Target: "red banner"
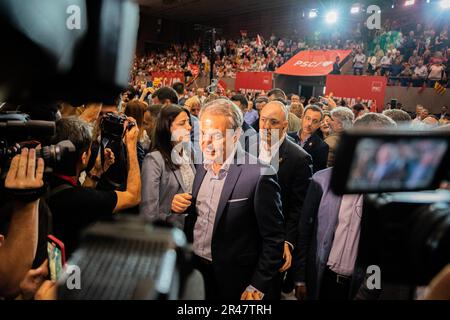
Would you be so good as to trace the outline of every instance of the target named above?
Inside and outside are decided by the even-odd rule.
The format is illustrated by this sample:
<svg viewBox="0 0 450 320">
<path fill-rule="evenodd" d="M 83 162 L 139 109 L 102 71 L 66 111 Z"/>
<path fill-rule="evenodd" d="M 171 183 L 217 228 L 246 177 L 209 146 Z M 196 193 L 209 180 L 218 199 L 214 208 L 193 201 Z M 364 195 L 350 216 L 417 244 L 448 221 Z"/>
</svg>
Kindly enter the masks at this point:
<svg viewBox="0 0 450 320">
<path fill-rule="evenodd" d="M 328 75 L 326 79 L 326 95 L 333 93 L 333 96 L 339 99 L 341 98 L 364 102 L 368 102 L 369 106 L 374 111 L 381 112 L 383 107 L 385 95 L 386 83 L 386 77 L 380 76 L 364 76 L 342 75 Z"/>
<path fill-rule="evenodd" d="M 332 71 L 334 62 L 339 55 L 341 63 L 351 52 L 351 50 L 307 50 L 305 51 L 301 51 L 276 70 L 275 73 L 280 74 L 298 76 L 324 76 L 328 74 Z"/>
<path fill-rule="evenodd" d="M 152 72 L 152 79 L 155 84 L 155 81 L 160 84 L 161 87 L 166 86 L 171 86 L 176 82 L 180 82 L 184 83 L 184 73 L 182 72 Z"/>
<path fill-rule="evenodd" d="M 272 89 L 272 72 L 237 72 L 236 77 L 235 86 L 235 90 L 246 89 L 263 90 L 267 91 Z"/>
</svg>

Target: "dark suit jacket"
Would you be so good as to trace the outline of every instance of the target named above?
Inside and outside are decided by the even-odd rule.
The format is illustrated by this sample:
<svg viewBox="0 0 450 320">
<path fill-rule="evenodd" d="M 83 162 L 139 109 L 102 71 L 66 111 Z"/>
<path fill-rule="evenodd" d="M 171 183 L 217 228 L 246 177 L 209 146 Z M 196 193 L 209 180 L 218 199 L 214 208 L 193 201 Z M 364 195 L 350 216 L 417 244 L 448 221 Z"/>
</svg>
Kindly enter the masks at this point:
<svg viewBox="0 0 450 320">
<path fill-rule="evenodd" d="M 306 142 L 303 148 L 305 151 L 311 155 L 313 162 L 313 173 L 323 169 L 327 168 L 327 161 L 328 157 L 329 147 L 317 134 L 313 134 Z M 300 139 L 297 132 L 292 132 L 288 135 L 294 139 L 297 144 L 300 145 Z"/>
<path fill-rule="evenodd" d="M 279 159 L 277 163 L 272 163 L 278 176 L 278 180 L 281 190 L 281 195 L 283 214 L 285 219 L 286 233 L 286 240 L 294 246 L 296 245 L 298 230 L 298 224 L 301 211 L 312 174 L 312 160 L 310 155 L 303 149 L 290 139 L 286 138 L 281 145 L 278 153 L 273 159 Z"/>
<path fill-rule="evenodd" d="M 258 141 L 258 132 L 251 126 L 245 122 L 244 122 L 242 126 L 243 133 L 240 138 L 245 140 L 241 140 L 241 144 L 245 151 L 249 153 L 249 146 L 253 144 Z"/>
<path fill-rule="evenodd" d="M 249 158 L 255 163 L 256 159 L 245 153 L 245 164 L 231 164 L 224 185 L 216 214 L 211 245 L 213 271 L 220 291 L 218 295 L 224 299 L 238 300 L 249 284 L 253 286 L 264 293 L 266 298 L 275 298 L 275 293 L 270 291 L 274 287 L 283 259 L 283 250 L 285 237 L 284 224 L 281 208 L 280 188 L 276 176 L 261 175 L 262 164 L 249 164 Z M 195 205 L 199 190 L 206 173 L 205 167 L 198 166 L 193 188 L 193 204 L 187 211 L 188 215 L 185 221 L 185 231 L 189 241 L 193 243 L 193 232 L 197 217 Z"/>
</svg>

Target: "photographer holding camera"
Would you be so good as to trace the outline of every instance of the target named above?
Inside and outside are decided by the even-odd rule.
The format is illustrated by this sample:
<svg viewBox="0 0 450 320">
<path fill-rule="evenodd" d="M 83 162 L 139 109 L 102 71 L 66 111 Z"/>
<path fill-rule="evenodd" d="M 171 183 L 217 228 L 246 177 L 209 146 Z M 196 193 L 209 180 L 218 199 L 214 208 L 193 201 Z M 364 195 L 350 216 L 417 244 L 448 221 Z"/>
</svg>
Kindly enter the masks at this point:
<svg viewBox="0 0 450 320">
<path fill-rule="evenodd" d="M 86 169 L 91 152 L 92 136 L 88 124 L 80 119 L 60 119 L 56 124 L 56 134 L 53 138 L 54 143 L 64 140 L 71 140 L 77 149 L 73 158 L 60 168 L 55 169 L 50 180 L 50 191 L 47 197 L 47 202 L 52 214 L 53 234 L 65 244 L 68 257 L 77 246 L 77 239 L 80 231 L 89 224 L 103 218 L 110 218 L 112 213 L 135 206 L 140 202 L 141 187 L 140 174 L 136 148 L 139 130 L 136 125 L 130 127 L 127 123 L 134 123 L 134 119 L 128 118 L 124 126 L 128 128 L 124 134 L 124 138 L 127 154 L 127 174 L 126 189 L 122 191 L 107 191 L 81 187 L 78 183 L 79 176 Z M 89 184 L 94 186 L 98 177 L 88 173 Z"/>
<path fill-rule="evenodd" d="M 5 204 L 0 209 L 0 297 L 15 297 L 19 292 L 19 285 L 31 267 L 35 256 L 38 239 L 38 219 L 39 193 L 34 191 L 41 190 L 44 184 L 43 179 L 44 163 L 43 159 L 36 160 L 36 154 L 35 149 L 29 149 L 23 148 L 20 155 L 16 155 L 12 160 L 5 181 L 5 192 L 13 201 L 4 201 Z M 7 226 L 6 230 L 2 230 Z"/>
<path fill-rule="evenodd" d="M 127 187 L 127 148 L 124 143 L 123 138 L 124 127 L 126 129 L 127 116 L 120 113 L 116 105 L 102 105 L 99 114 L 94 132 L 97 132 L 98 136 L 94 133 L 94 140 L 92 144 L 90 157 L 88 161 L 86 172 L 89 174 L 95 163 L 98 156 L 104 154 L 107 149 L 111 150 L 114 155 L 114 163 L 110 166 L 108 171 L 93 177 L 97 183 L 96 188 L 100 190 L 110 190 L 125 191 Z M 143 160 L 145 156 L 145 152 L 139 141 L 136 146 L 139 168 L 141 168 Z M 105 165 L 105 159 L 101 156 L 102 165 Z M 134 125 L 137 122 L 133 121 Z"/>
</svg>

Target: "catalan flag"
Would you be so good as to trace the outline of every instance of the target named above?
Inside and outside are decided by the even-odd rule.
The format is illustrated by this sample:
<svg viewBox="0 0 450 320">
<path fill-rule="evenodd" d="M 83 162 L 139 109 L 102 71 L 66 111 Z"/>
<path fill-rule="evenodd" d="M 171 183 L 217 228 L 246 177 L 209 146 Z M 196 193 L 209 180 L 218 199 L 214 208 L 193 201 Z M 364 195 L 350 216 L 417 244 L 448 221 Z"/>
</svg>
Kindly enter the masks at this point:
<svg viewBox="0 0 450 320">
<path fill-rule="evenodd" d="M 434 87 L 435 91 L 439 94 L 442 95 L 446 92 L 446 88 L 440 84 L 440 83 L 436 81 Z"/>
</svg>

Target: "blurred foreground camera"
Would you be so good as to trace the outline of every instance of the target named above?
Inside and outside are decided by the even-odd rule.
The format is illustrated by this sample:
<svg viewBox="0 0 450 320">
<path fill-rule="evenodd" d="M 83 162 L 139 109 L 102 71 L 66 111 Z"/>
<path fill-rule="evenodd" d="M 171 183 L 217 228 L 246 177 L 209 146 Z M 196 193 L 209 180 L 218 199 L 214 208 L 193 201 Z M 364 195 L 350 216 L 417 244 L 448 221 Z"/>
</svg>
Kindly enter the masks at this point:
<svg viewBox="0 0 450 320">
<path fill-rule="evenodd" d="M 8 112 L 4 113 L 0 113 L 0 166 L 4 169 L 8 167 L 10 161 L 15 155 L 20 154 L 23 148 L 33 148 L 42 143 L 46 144 L 46 140 L 55 134 L 55 123 L 50 121 L 38 121 L 30 120 L 28 115 L 18 112 Z M 36 150 L 36 156 L 44 159 L 45 164 L 47 168 L 57 169 L 72 163 L 75 158 L 76 149 L 71 141 L 66 140 L 53 145 L 43 146 Z M 7 170 L 1 170 L 5 175 Z"/>
<path fill-rule="evenodd" d="M 387 131 L 360 130 L 354 129 L 344 133 L 337 151 L 335 166 L 332 173 L 331 188 L 335 194 L 364 194 L 364 199 L 361 226 L 361 240 L 366 246 L 362 251 L 362 262 L 366 265 L 379 265 L 381 272 L 382 280 L 388 283 L 408 285 L 426 285 L 446 264 L 450 263 L 450 191 L 439 189 L 440 184 L 449 178 L 450 169 L 448 165 L 450 158 L 450 132 L 438 131 L 403 131 L 399 130 Z"/>
</svg>

